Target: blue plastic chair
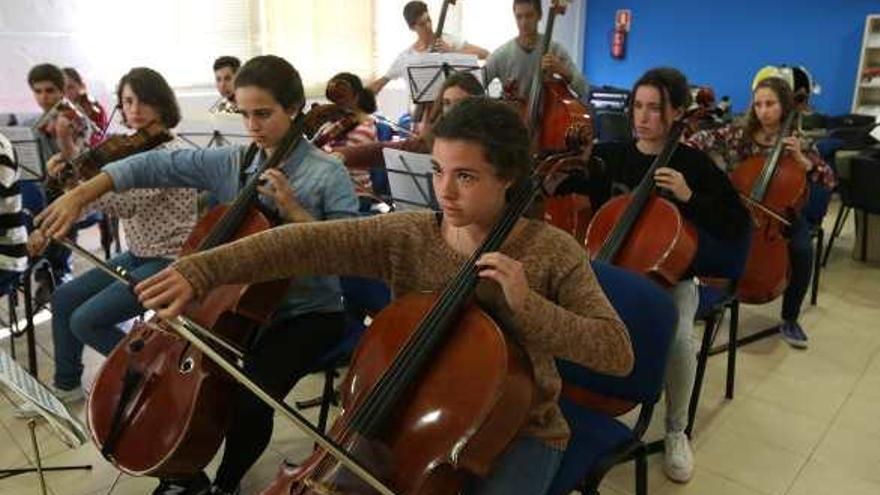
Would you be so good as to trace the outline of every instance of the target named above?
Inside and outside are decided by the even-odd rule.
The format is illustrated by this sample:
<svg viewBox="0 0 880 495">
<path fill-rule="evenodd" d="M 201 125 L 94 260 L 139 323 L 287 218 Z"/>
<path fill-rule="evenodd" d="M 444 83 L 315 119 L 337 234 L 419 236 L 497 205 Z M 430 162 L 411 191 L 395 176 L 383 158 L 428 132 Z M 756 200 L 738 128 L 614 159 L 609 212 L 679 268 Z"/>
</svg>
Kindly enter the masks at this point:
<svg viewBox="0 0 880 495">
<path fill-rule="evenodd" d="M 614 417 L 627 409 L 612 412 L 603 409 L 598 403 L 590 404 L 572 399 L 573 394 L 564 392 L 559 404 L 573 432 L 559 469 L 548 494 L 563 495 L 575 490 L 588 494 L 593 494 L 608 471 L 618 463 L 634 460 L 636 464 L 636 494 L 641 495 L 647 492 L 647 453 L 642 438 L 649 425 L 654 407 L 662 392 L 669 349 L 677 320 L 677 311 L 671 298 L 664 290 L 646 278 L 634 273 L 606 264 L 594 262 L 592 265 L 601 286 L 628 329 L 635 356 L 633 372 L 628 377 L 614 377 L 598 374 L 577 364 L 557 359 L 557 366 L 563 381 L 563 391 L 587 391 L 590 396 L 627 404 L 629 410 L 640 405 L 640 414 L 636 425 L 632 429 Z"/>
<path fill-rule="evenodd" d="M 702 279 L 698 287 L 699 293 L 699 304 L 695 320 L 704 322 L 704 332 L 697 358 L 696 376 L 689 406 L 688 423 L 685 432 L 690 438 L 693 428 L 709 355 L 727 350 L 727 379 L 725 395 L 726 399 L 733 399 L 734 393 L 736 353 L 738 333 L 739 302 L 736 296 L 736 285 L 745 268 L 753 231 L 749 229 L 746 235 L 736 241 L 721 241 L 702 231 L 698 231 L 698 243 L 700 247 L 694 265 L 694 270 Z M 729 343 L 723 348 L 713 352 L 712 345 L 720 329 L 726 310 L 730 310 L 729 333 Z M 707 283 L 707 278 L 713 278 L 715 283 Z"/>
</svg>

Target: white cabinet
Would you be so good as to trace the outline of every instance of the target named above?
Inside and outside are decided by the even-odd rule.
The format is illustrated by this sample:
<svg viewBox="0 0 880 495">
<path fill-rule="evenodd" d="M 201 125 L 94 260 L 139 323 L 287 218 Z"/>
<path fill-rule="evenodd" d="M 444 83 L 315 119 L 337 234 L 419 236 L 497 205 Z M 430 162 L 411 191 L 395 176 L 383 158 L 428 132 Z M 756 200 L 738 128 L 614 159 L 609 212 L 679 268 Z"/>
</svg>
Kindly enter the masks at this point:
<svg viewBox="0 0 880 495">
<path fill-rule="evenodd" d="M 862 46 L 852 106 L 852 113 L 880 116 L 880 14 L 867 15 Z"/>
</svg>

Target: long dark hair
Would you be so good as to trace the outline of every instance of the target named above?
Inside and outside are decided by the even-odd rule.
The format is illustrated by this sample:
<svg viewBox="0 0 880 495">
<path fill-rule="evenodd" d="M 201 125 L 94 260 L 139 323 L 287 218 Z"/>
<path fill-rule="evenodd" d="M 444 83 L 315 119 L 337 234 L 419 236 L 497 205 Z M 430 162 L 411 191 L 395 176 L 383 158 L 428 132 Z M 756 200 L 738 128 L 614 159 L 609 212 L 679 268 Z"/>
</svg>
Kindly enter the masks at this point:
<svg viewBox="0 0 880 495">
<path fill-rule="evenodd" d="M 144 67 L 138 67 L 132 69 L 120 79 L 116 90 L 117 102 L 117 108 L 122 109 L 122 94 L 123 88 L 127 84 L 140 101 L 154 107 L 158 113 L 164 126 L 169 129 L 174 128 L 181 120 L 180 110 L 174 93 L 162 75 L 152 69 Z M 122 115 L 123 123 L 127 124 L 124 111 Z"/>
<path fill-rule="evenodd" d="M 298 72 L 292 65 L 283 58 L 273 55 L 263 55 L 252 58 L 241 67 L 237 73 L 234 84 L 236 89 L 244 87 L 254 86 L 269 92 L 278 103 L 287 111 L 301 111 L 305 102 L 304 91 L 302 81 Z"/>
<path fill-rule="evenodd" d="M 333 76 L 328 83 L 325 92 L 327 99 L 336 103 L 330 93 L 331 85 L 336 81 L 340 81 L 344 82 L 349 86 L 356 96 L 356 103 L 358 108 L 365 113 L 371 114 L 377 110 L 377 104 L 375 94 L 370 90 L 364 87 L 362 81 L 357 75 L 347 72 L 342 72 Z"/>
<path fill-rule="evenodd" d="M 629 104 L 629 109 L 631 124 L 634 117 L 633 107 L 635 100 L 635 94 L 640 86 L 650 86 L 658 90 L 660 96 L 661 110 L 661 120 L 667 130 L 671 123 L 666 121 L 665 111 L 667 104 L 674 109 L 684 111 L 691 105 L 692 97 L 686 77 L 679 70 L 669 67 L 661 67 L 647 70 L 636 82 L 633 86 Z"/>
<path fill-rule="evenodd" d="M 778 99 L 782 109 L 782 113 L 780 119 L 780 123 L 785 121 L 791 112 L 795 111 L 795 105 L 793 91 L 790 85 L 784 79 L 776 77 L 768 77 L 757 83 L 752 93 L 753 99 L 758 90 L 762 88 L 767 88 L 774 92 Z M 761 129 L 761 124 L 757 117 L 754 107 L 754 101 L 750 105 L 745 126 L 746 135 L 749 139 L 753 139 L 758 130 Z"/>
</svg>

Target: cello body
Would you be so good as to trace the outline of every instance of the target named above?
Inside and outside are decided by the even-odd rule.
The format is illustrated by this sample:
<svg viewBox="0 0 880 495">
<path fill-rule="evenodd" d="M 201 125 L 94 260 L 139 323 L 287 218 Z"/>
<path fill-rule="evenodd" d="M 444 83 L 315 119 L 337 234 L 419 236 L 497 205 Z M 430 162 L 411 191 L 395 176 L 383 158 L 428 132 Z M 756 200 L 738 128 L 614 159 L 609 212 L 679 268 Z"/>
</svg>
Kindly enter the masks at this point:
<svg viewBox="0 0 880 495">
<path fill-rule="evenodd" d="M 627 238 L 626 242 L 610 261 L 614 264 L 644 274 L 665 286 L 675 285 L 691 265 L 697 249 L 697 233 L 695 228 L 682 217 L 674 203 L 653 193 L 648 199 L 642 211 Z M 611 199 L 598 210 L 590 223 L 586 236 L 586 245 L 591 256 L 599 253 L 603 244 L 626 211 L 632 204 L 632 194 L 625 194 Z"/>
<path fill-rule="evenodd" d="M 418 380 L 388 419 L 386 433 L 376 438 L 367 438 L 351 431 L 351 414 L 364 404 L 367 396 L 407 343 L 421 320 L 435 303 L 434 295 L 419 294 L 400 297 L 378 314 L 359 344 L 341 389 L 343 411 L 329 434 L 399 494 L 457 494 L 467 473 L 484 476 L 488 473 L 492 462 L 513 439 L 526 419 L 533 392 L 531 366 L 523 350 L 506 338 L 493 320 L 471 302 L 462 312 L 456 329 L 450 333 Z M 371 489 L 345 471 L 324 451 L 318 450 L 300 466 L 282 466 L 274 482 L 263 491 L 263 495 L 337 493 L 374 493 Z"/>
<path fill-rule="evenodd" d="M 738 164 L 731 174 L 731 181 L 741 196 L 753 219 L 754 230 L 745 269 L 737 285 L 737 295 L 743 303 L 762 304 L 776 299 L 787 288 L 790 275 L 790 262 L 788 252 L 788 241 L 784 232 L 785 225 L 780 219 L 794 219 L 806 202 L 809 192 L 805 171 L 792 156 L 782 155 L 782 140 L 780 136 L 769 157 L 753 156 Z M 792 113 L 787 120 L 780 135 L 785 135 L 791 128 L 796 113 Z"/>
<path fill-rule="evenodd" d="M 88 405 L 88 421 L 93 440 L 107 458 L 120 469 L 130 474 L 163 477 L 184 477 L 202 470 L 214 456 L 227 430 L 235 386 L 219 368 L 154 318 L 147 322 L 137 323 L 108 357 L 96 378 Z M 203 301 L 188 312 L 191 318 L 214 333 L 244 348 L 259 325 L 267 322 L 286 292 L 288 280 L 245 286 L 224 286 L 211 291 Z M 184 254 L 196 251 L 203 238 L 227 211 L 228 206 L 219 206 L 212 210 L 197 224 L 182 250 Z M 272 227 L 271 223 L 255 209 L 251 209 L 234 236 L 235 240 Z"/>
</svg>

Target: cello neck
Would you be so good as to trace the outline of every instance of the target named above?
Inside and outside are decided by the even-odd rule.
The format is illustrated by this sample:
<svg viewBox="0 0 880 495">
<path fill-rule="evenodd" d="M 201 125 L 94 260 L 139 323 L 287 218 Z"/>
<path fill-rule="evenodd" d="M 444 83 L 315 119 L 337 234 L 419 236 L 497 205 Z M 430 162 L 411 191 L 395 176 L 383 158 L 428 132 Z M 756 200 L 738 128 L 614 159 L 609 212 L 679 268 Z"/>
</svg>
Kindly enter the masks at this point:
<svg viewBox="0 0 880 495">
<path fill-rule="evenodd" d="M 784 122 L 777 137 L 773 147 L 765 162 L 759 179 L 755 181 L 750 195 L 751 199 L 759 202 L 763 201 L 765 195 L 773 178 L 784 149 L 784 139 L 791 134 L 793 126 L 796 121 L 798 112 L 792 110 Z"/>
<path fill-rule="evenodd" d="M 444 0 L 442 5 L 440 14 L 437 25 L 434 32 L 434 41 L 440 40 L 442 37 L 448 12 L 449 5 L 455 3 L 455 0 Z M 432 46 L 428 48 L 430 52 L 434 52 L 433 43 Z"/>
<path fill-rule="evenodd" d="M 477 272 L 474 268 L 476 262 L 484 253 L 498 250 L 534 198 L 542 183 L 541 174 L 536 172 L 526 180 L 520 181 L 513 189 L 507 206 L 483 242 L 444 289 L 435 303 L 365 400 L 362 406 L 356 410 L 350 424 L 355 431 L 369 439 L 381 435 L 387 425 L 387 421 L 400 399 L 436 354 L 436 350 L 453 328 L 461 309 L 469 299 L 478 280 Z"/>
<path fill-rule="evenodd" d="M 301 113 L 293 122 L 285 135 L 273 153 L 264 162 L 260 168 L 250 179 L 239 193 L 235 200 L 198 246 L 198 251 L 207 250 L 225 243 L 232 239 L 258 195 L 257 189 L 263 171 L 280 166 L 295 148 L 303 138 L 303 117 Z M 249 164 L 242 163 L 240 167 L 245 167 Z"/>
<path fill-rule="evenodd" d="M 617 254 L 622 247 L 639 217 L 646 202 L 655 188 L 654 173 L 657 169 L 667 166 L 678 147 L 685 126 L 682 120 L 678 120 L 673 123 L 668 137 L 661 152 L 657 155 L 632 194 L 631 202 L 604 242 L 596 257 L 600 261 L 612 263 Z"/>
</svg>

